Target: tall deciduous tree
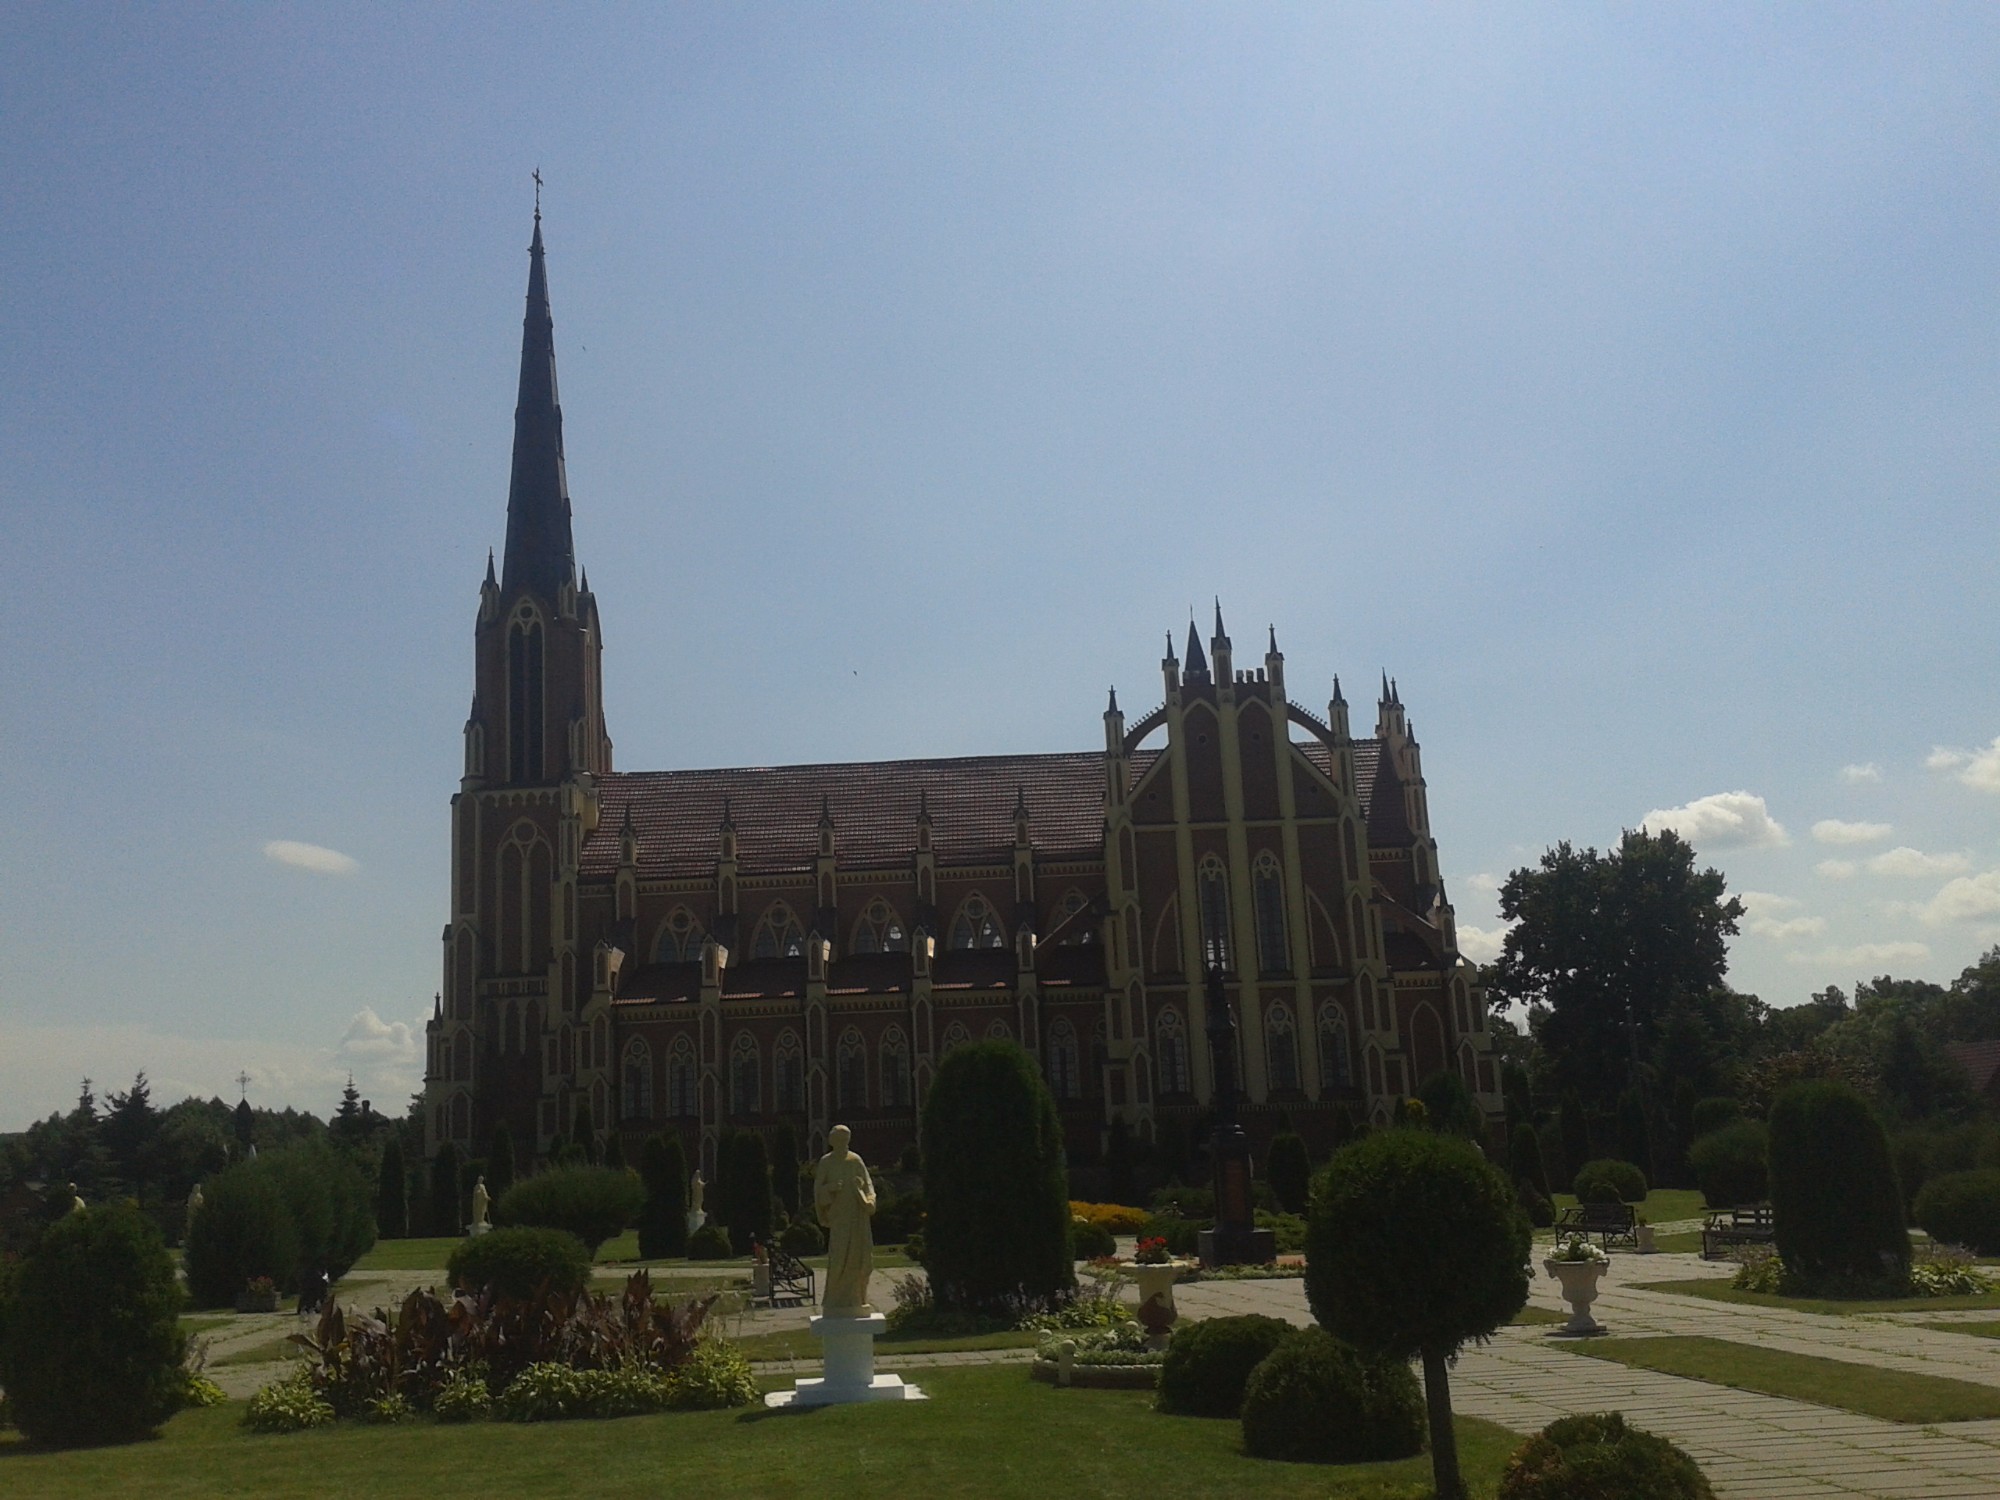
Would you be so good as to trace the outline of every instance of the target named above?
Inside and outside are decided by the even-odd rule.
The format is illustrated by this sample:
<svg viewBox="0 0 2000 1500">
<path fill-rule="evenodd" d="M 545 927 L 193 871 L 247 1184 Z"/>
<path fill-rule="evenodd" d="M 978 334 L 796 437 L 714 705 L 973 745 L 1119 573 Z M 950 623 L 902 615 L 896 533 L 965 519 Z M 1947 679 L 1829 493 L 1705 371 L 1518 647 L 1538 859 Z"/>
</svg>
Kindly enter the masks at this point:
<svg viewBox="0 0 2000 1500">
<path fill-rule="evenodd" d="M 1501 916 L 1513 923 L 1501 957 L 1488 973 L 1488 989 L 1495 997 L 1544 1009 L 1536 1035 L 1554 1065 L 1561 1087 L 1577 1089 L 1594 1107 L 1609 1109 L 1622 1089 L 1638 1082 L 1637 1068 L 1651 1060 L 1662 1022 L 1676 1000 L 1705 995 L 1722 985 L 1727 966 L 1727 944 L 1744 912 L 1717 869 L 1697 870 L 1693 848 L 1668 829 L 1657 834 L 1629 830 L 1614 851 L 1578 850 L 1565 842 L 1545 854 L 1538 868 L 1514 870 L 1500 891 Z"/>
</svg>

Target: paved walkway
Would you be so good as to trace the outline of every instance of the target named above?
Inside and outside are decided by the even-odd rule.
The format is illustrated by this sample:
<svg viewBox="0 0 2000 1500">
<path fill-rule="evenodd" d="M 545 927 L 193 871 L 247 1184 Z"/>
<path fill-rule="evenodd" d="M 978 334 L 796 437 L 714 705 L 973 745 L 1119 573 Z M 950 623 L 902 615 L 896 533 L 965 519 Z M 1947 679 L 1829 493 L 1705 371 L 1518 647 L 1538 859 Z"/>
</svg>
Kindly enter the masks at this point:
<svg viewBox="0 0 2000 1500">
<path fill-rule="evenodd" d="M 1540 1325 L 1505 1329 L 1486 1347 L 1466 1350 L 1453 1374 L 1454 1409 L 1526 1433 L 1570 1412 L 1615 1409 L 1681 1446 L 1698 1459 L 1723 1500 L 1816 1500 L 1820 1497 L 1908 1497 L 1912 1500 L 1989 1500 L 2000 1495 L 2000 1421 L 1910 1426 L 1582 1357 Z M 1994 1321 L 1995 1311 L 1882 1313 L 1831 1317 L 1638 1290 L 1637 1283 L 1728 1275 L 1733 1268 L 1686 1255 L 1619 1255 L 1607 1275 L 1594 1312 L 1614 1334 L 1631 1337 L 1698 1334 L 1885 1368 L 1940 1375 L 2000 1387 L 2000 1341 L 1925 1329 L 1920 1322 Z M 1184 1284 L 1175 1295 L 1184 1316 L 1205 1317 L 1254 1312 L 1310 1323 L 1302 1280 L 1288 1279 Z M 804 1326 L 816 1309 L 747 1309 L 739 1295 L 725 1295 L 716 1316 L 723 1331 L 738 1336 Z M 212 1338 L 211 1361 L 302 1327 L 294 1317 L 242 1316 Z M 410 1286 L 436 1283 L 436 1273 L 407 1272 L 351 1277 L 340 1289 L 345 1300 L 367 1306 L 398 1300 Z M 881 1365 L 899 1371 L 1027 1361 L 1031 1351 L 1017 1349 L 947 1354 L 887 1354 Z M 231 1395 L 245 1395 L 284 1370 L 283 1363 L 213 1367 L 211 1372 Z M 879 1308 L 893 1306 L 893 1286 L 910 1271 L 876 1272 L 870 1296 Z M 1563 1311 L 1554 1281 L 1537 1274 L 1530 1305 Z M 758 1366 L 768 1375 L 811 1373 L 817 1361 L 771 1361 Z M 717 1280 L 717 1271 L 655 1271 L 655 1282 Z"/>
</svg>

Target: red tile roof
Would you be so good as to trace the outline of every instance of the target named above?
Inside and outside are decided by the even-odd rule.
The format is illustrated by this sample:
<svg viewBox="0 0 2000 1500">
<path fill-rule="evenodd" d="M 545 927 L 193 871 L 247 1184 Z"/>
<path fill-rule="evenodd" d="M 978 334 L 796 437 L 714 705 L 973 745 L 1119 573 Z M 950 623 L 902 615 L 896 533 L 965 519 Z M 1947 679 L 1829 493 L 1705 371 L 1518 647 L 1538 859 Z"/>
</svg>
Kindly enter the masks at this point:
<svg viewBox="0 0 2000 1500">
<path fill-rule="evenodd" d="M 1996 1071 L 2000 1071 L 2000 1040 L 1946 1043 L 1945 1050 L 1964 1070 L 1974 1089 L 1983 1092 L 1992 1085 Z"/>
</svg>

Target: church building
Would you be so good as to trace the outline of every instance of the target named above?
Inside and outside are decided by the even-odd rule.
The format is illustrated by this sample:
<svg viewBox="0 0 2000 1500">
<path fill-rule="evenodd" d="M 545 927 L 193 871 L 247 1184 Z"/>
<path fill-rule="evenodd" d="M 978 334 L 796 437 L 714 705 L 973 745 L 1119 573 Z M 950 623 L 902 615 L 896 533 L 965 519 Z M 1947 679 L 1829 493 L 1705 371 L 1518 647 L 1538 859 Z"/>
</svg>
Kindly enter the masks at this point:
<svg viewBox="0 0 2000 1500">
<path fill-rule="evenodd" d="M 1374 724 L 1356 738 L 1337 677 L 1319 708 L 1292 701 L 1274 630 L 1259 661 L 1239 665 L 1218 604 L 1211 637 L 1166 644 L 1158 703 L 1128 722 L 1114 693 L 1101 718 L 1102 748 L 1059 753 L 706 770 L 617 771 L 605 713 L 600 610 L 574 549 L 540 212 L 530 258 L 504 556 L 480 586 L 463 779 L 451 805 L 452 873 L 441 994 L 427 1030 L 426 1143 L 481 1154 L 503 1121 L 521 1154 L 547 1155 L 587 1111 L 591 1129 L 621 1131 L 627 1161 L 651 1132 L 678 1131 L 690 1159 L 711 1166 L 720 1131 L 792 1125 L 809 1153 L 841 1122 L 866 1158 L 891 1162 L 917 1137 L 921 1104 L 940 1057 L 977 1038 L 1015 1041 L 1038 1060 L 1064 1119 L 1073 1162 L 1096 1161 L 1114 1119 L 1145 1141 L 1171 1118 L 1192 1132 L 1214 1093 L 1203 979 L 1217 963 L 1236 1025 L 1242 1123 L 1260 1143 L 1282 1114 L 1318 1150 L 1345 1117 L 1379 1123 L 1428 1076 L 1454 1069 L 1490 1116 L 1500 1113 L 1497 1070 L 1472 966 L 1460 957 L 1431 832 L 1419 748 L 1395 685 L 1384 677 Z"/>
</svg>

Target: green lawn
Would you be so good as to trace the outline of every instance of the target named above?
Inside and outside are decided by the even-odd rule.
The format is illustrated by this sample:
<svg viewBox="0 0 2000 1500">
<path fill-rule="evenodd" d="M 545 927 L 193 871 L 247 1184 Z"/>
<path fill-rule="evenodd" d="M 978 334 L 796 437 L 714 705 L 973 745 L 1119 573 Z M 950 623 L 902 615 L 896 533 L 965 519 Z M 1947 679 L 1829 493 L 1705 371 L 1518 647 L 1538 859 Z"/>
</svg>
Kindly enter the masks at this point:
<svg viewBox="0 0 2000 1500">
<path fill-rule="evenodd" d="M 2000 1388 L 1777 1350 L 1758 1345 L 1697 1336 L 1609 1339 L 1563 1343 L 1570 1352 L 1715 1384 L 1834 1407 L 1898 1423 L 1926 1424 L 2000 1418 Z"/>
<path fill-rule="evenodd" d="M 1970 1321 L 1966 1322 L 1928 1322 L 1917 1325 L 1932 1330 L 1990 1339 L 2000 1339 L 2000 1321 Z"/>
<path fill-rule="evenodd" d="M 1702 1248 L 1702 1237 L 1699 1229 L 1655 1235 L 1655 1250 L 1661 1253 L 1698 1253 Z"/>
<path fill-rule="evenodd" d="M 193 1337 L 230 1327 L 234 1321 L 234 1314 L 204 1314 L 181 1317 L 179 1321 L 180 1330 L 185 1336 Z"/>
<path fill-rule="evenodd" d="M 1642 1203 L 1634 1205 L 1635 1211 L 1652 1225 L 1699 1217 L 1708 1212 L 1702 1193 L 1693 1189 L 1653 1189 Z M 1578 1199 L 1567 1192 L 1553 1195 L 1554 1204 L 1559 1210 L 1578 1206 Z"/>
<path fill-rule="evenodd" d="M 0 1490 L 12 1500 L 79 1500 L 105 1493 L 143 1493 L 150 1500 L 209 1500 L 228 1495 L 343 1500 L 362 1490 L 374 1500 L 425 1500 L 460 1495 L 485 1500 L 575 1496 L 580 1487 L 605 1500 L 684 1494 L 704 1497 L 971 1496 L 1044 1500 L 1053 1495 L 1145 1500 L 1253 1494 L 1277 1500 L 1421 1500 L 1431 1494 L 1427 1456 L 1395 1463 L 1336 1467 L 1258 1461 L 1240 1455 L 1238 1423 L 1157 1415 L 1150 1392 L 1060 1390 L 1032 1381 L 1014 1366 L 924 1371 L 928 1402 L 844 1407 L 797 1414 L 748 1411 L 674 1414 L 618 1421 L 379 1428 L 355 1425 L 280 1437 L 253 1436 L 240 1429 L 241 1404 L 176 1416 L 158 1442 L 55 1454 L 29 1453 L 11 1434 L 0 1436 Z M 1515 1435 L 1463 1416 L 1457 1423 L 1462 1459 L 1474 1496 L 1489 1500 Z"/>
<path fill-rule="evenodd" d="M 882 1358 L 891 1360 L 896 1353 L 944 1353 L 1033 1347 L 1038 1336 L 1033 1332 L 1012 1330 L 989 1334 L 942 1338 L 915 1337 L 904 1340 L 887 1334 L 875 1345 Z M 794 1328 L 733 1338 L 729 1341 L 752 1360 L 820 1359 L 824 1351 L 821 1342 L 806 1328 Z"/>
<path fill-rule="evenodd" d="M 1510 1326 L 1541 1326 L 1563 1324 L 1569 1322 L 1569 1314 L 1529 1304 L 1523 1307 L 1510 1321 Z"/>
<path fill-rule="evenodd" d="M 1920 1298 L 1857 1300 L 1817 1299 L 1736 1290 L 1727 1278 L 1662 1281 L 1636 1284 L 1639 1290 L 1669 1293 L 1718 1301 L 1828 1315 L 1840 1315 L 1874 1312 L 1915 1312 L 1989 1308 L 2000 1308 L 2000 1290 L 1988 1293 Z"/>
</svg>

